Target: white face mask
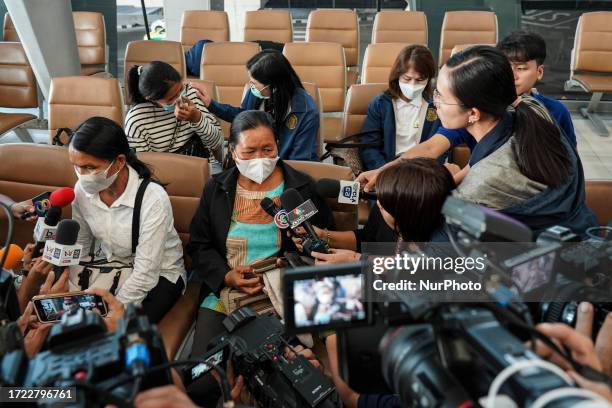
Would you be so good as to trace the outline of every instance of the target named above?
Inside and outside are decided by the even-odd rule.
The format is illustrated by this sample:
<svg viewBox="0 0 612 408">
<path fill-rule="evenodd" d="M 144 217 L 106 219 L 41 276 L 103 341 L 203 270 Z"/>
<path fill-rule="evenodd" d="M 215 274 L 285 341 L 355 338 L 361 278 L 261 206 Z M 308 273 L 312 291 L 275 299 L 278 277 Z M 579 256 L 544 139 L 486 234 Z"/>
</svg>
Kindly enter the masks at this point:
<svg viewBox="0 0 612 408">
<path fill-rule="evenodd" d="M 421 96 L 423 91 L 427 84 L 418 84 L 414 85 L 409 83 L 404 83 L 400 81 L 399 86 L 401 91 L 405 97 L 411 100 L 415 99 Z"/>
<path fill-rule="evenodd" d="M 80 187 L 88 194 L 92 195 L 100 192 L 106 189 L 112 185 L 118 176 L 119 171 L 109 177 L 108 176 L 108 171 L 114 162 L 113 160 L 106 170 L 97 173 L 91 174 L 80 174 L 76 166 L 75 167 L 75 172 L 78 178 Z"/>
<path fill-rule="evenodd" d="M 251 180 L 259 184 L 260 184 L 270 176 L 274 170 L 279 157 L 271 158 L 258 158 L 247 160 L 240 159 L 236 156 L 235 162 L 238 169 L 241 174 Z"/>
</svg>

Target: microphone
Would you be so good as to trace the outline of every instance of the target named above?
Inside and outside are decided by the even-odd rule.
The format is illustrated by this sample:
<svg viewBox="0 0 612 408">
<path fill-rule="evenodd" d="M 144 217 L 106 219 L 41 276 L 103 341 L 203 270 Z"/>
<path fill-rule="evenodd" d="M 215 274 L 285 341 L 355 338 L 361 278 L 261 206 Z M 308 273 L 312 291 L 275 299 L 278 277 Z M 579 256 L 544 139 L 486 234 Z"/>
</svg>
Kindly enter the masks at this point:
<svg viewBox="0 0 612 408">
<path fill-rule="evenodd" d="M 35 208 L 34 212 L 26 212 L 20 216 L 20 219 L 24 220 L 34 215 L 39 214 L 41 216 L 45 215 L 47 210 L 52 206 L 63 207 L 71 203 L 75 197 L 73 188 L 67 187 L 62 187 L 51 193 L 47 192 L 40 194 L 32 199 Z"/>
<path fill-rule="evenodd" d="M 296 190 L 291 188 L 284 191 L 280 197 L 282 206 L 287 212 L 287 217 L 290 224 L 291 228 L 295 228 L 301 225 L 306 230 L 307 236 L 303 243 L 304 252 L 309 256 L 312 251 L 324 253 L 328 253 L 329 249 L 326 243 L 319 238 L 312 226 L 307 220 L 318 212 L 311 200 L 304 201 L 303 196 Z"/>
<path fill-rule="evenodd" d="M 52 192 L 49 198 L 50 206 L 46 213 L 44 218 L 40 217 L 38 219 L 34 231 L 34 239 L 36 243 L 32 257 L 35 258 L 40 256 L 47 240 L 55 240 L 55 237 L 57 226 L 61 219 L 62 212 L 62 208 L 70 204 L 75 199 L 74 190 L 71 188 L 65 187 Z"/>
<path fill-rule="evenodd" d="M 11 244 L 8 249 L 7 256 L 1 268 L 9 270 L 15 270 L 19 265 L 23 258 L 24 253 L 22 248 L 15 244 Z M 3 256 L 6 248 L 2 248 L 0 251 L 0 260 Z"/>
<path fill-rule="evenodd" d="M 265 197 L 261 200 L 260 205 L 265 212 L 272 217 L 273 217 L 275 225 L 280 229 L 286 229 L 290 227 L 289 222 L 287 218 L 287 212 L 274 203 L 274 201 L 268 197 Z"/>
<path fill-rule="evenodd" d="M 55 240 L 47 240 L 45 244 L 43 255 L 44 260 L 54 265 L 55 279 L 57 280 L 65 267 L 79 264 L 82 249 L 82 245 L 76 244 L 77 239 L 80 226 L 76 220 L 70 219 L 65 219 L 60 221 L 57 227 L 57 232 Z"/>
<path fill-rule="evenodd" d="M 323 178 L 316 182 L 316 191 L 321 197 L 330 198 L 337 198 L 339 203 L 357 205 L 359 204 L 359 199 L 376 200 L 377 197 L 375 192 L 369 192 L 361 191 L 359 182 L 355 181 L 336 180 L 334 179 Z"/>
</svg>

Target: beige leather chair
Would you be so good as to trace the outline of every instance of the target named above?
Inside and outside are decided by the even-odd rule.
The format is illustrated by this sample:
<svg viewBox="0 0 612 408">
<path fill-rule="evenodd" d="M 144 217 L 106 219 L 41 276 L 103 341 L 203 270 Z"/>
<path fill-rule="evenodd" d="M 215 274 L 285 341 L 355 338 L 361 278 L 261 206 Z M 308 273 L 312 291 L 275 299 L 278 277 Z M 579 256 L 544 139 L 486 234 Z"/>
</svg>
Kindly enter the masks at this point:
<svg viewBox="0 0 612 408">
<path fill-rule="evenodd" d="M 379 43 L 368 45 L 365 52 L 362 69 L 361 80 L 361 84 L 376 83 L 388 83 L 391 68 L 396 59 L 399 54 L 408 44 L 402 43 Z"/>
<path fill-rule="evenodd" d="M 486 11 L 450 11 L 445 13 L 442 28 L 438 64 L 440 66 L 444 65 L 455 45 L 466 44 L 496 44 L 498 37 L 498 30 L 497 17 L 494 12 Z"/>
<path fill-rule="evenodd" d="M 14 25 L 10 16 L 8 12 L 4 15 L 3 37 L 3 41 L 8 42 L 20 42 L 20 40 Z"/>
<path fill-rule="evenodd" d="M 347 87 L 357 82 L 358 77 L 359 53 L 359 24 L 357 14 L 355 10 L 340 9 L 318 9 L 310 12 L 307 23 L 306 34 L 306 42 L 334 42 L 342 45 L 345 52 L 345 60 L 346 64 L 349 69 L 347 73 Z"/>
<path fill-rule="evenodd" d="M 342 45 L 335 43 L 319 43 L 295 42 L 286 44 L 283 53 L 290 62 L 302 81 L 316 84 L 319 89 L 324 113 L 341 113 L 344 107 L 346 83 L 346 67 Z M 339 140 L 341 128 L 341 116 L 324 116 L 323 140 Z"/>
<path fill-rule="evenodd" d="M 134 65 L 144 65 L 152 61 L 159 60 L 167 63 L 171 65 L 178 71 L 182 78 L 186 78 L 186 70 L 185 57 L 181 43 L 173 41 L 154 41 L 141 40 L 129 42 L 126 48 L 124 70 L 124 84 L 128 84 L 128 71 Z M 128 89 L 126 85 L 125 89 L 126 97 L 126 103 L 130 104 Z"/>
<path fill-rule="evenodd" d="M 192 47 L 197 41 L 207 39 L 215 42 L 230 41 L 230 36 L 228 14 L 224 11 L 200 10 L 190 10 L 182 12 L 180 41 L 183 46 L 185 51 Z"/>
<path fill-rule="evenodd" d="M 102 13 L 92 12 L 73 12 L 74 23 L 82 75 L 92 75 L 106 71 L 106 36 L 104 19 Z"/>
<path fill-rule="evenodd" d="M 602 136 L 609 136 L 610 132 L 602 121 L 595 113 L 598 105 L 604 93 L 612 92 L 612 24 L 610 24 L 612 17 L 612 12 L 608 11 L 583 13 L 579 19 L 576 30 L 570 78 L 587 92 L 592 94 L 588 106 L 580 109 L 581 114 L 592 122 L 598 134 Z"/>
<path fill-rule="evenodd" d="M 111 119 L 123 127 L 124 121 L 123 103 L 120 86 L 117 79 L 92 76 L 62 77 L 53 78 L 51 82 L 49 101 L 49 135 L 51 144 L 58 128 L 67 128 L 73 130 L 85 120 L 93 116 L 101 116 Z M 61 142 L 66 144 L 68 136 L 64 133 L 60 135 Z"/>
<path fill-rule="evenodd" d="M 201 64 L 200 79 L 214 81 L 217 91 L 219 101 L 223 103 L 228 103 L 238 107 L 242 100 L 244 85 L 248 82 L 249 78 L 246 64 L 250 58 L 257 54 L 260 50 L 260 46 L 256 43 L 248 42 L 219 42 L 217 43 L 209 43 L 204 47 Z"/>
<path fill-rule="evenodd" d="M 247 11 L 245 18 L 244 41 L 258 41 L 263 40 L 286 44 L 293 41 L 293 35 L 291 15 L 288 10 L 258 10 L 256 11 Z"/>
<path fill-rule="evenodd" d="M 399 42 L 409 44 L 421 44 L 427 46 L 428 42 L 428 33 L 427 18 L 424 12 L 418 11 L 384 10 L 377 13 L 374 20 L 371 43 L 384 43 Z"/>
<path fill-rule="evenodd" d="M 323 153 L 323 141 L 322 137 L 324 124 L 322 107 L 320 91 L 316 84 L 307 82 L 302 82 L 302 84 L 307 93 L 313 98 L 316 105 L 319 111 L 320 118 L 319 129 L 317 133 L 317 137 L 318 153 L 320 157 Z"/>
<path fill-rule="evenodd" d="M 53 191 L 60 187 L 72 187 L 76 181 L 76 176 L 74 170 L 67 157 L 67 149 L 55 146 L 27 143 L 29 144 L 17 144 L 0 144 L 0 191 L 16 201 L 21 201 L 29 199 L 45 191 Z M 14 243 L 22 247 L 33 240 L 33 223 L 16 220 L 14 235 Z M 6 218 L 3 211 L 0 215 L 0 231 L 6 231 Z M 71 218 L 71 209 L 68 205 L 63 210 L 62 214 L 63 218 Z"/>
<path fill-rule="evenodd" d="M 362 131 L 365 120 L 367 116 L 367 112 L 369 104 L 376 96 L 385 91 L 388 87 L 388 83 L 370 83 L 364 84 L 353 85 L 349 88 L 345 105 L 342 129 L 342 134 L 344 137 L 356 134 Z M 358 208 L 358 221 L 360 225 L 364 225 L 368 219 L 369 213 L 369 206 L 366 201 L 360 201 Z"/>
<path fill-rule="evenodd" d="M 0 42 L 0 107 L 5 108 L 36 108 L 38 104 L 37 85 L 33 72 L 21 43 L 17 42 Z M 26 130 L 17 127 L 37 118 L 36 116 L 26 113 L 6 113 L 0 112 L 0 136 L 10 130 L 14 130 L 22 141 L 32 142 L 31 138 Z"/>
<path fill-rule="evenodd" d="M 612 180 L 586 180 L 585 187 L 586 191 L 586 195 L 585 199 L 587 207 L 591 209 L 595 213 L 598 224 L 604 226 L 608 224 L 608 222 L 612 221 L 612 207 L 610 204 L 610 200 L 612 196 Z"/>
<path fill-rule="evenodd" d="M 316 181 L 322 178 L 329 178 L 339 180 L 353 180 L 354 176 L 350 168 L 327 163 L 303 161 L 288 161 L 286 163 L 295 169 L 309 175 Z M 339 204 L 337 198 L 327 199 L 334 216 L 336 227 L 335 229 L 341 231 L 351 231 L 357 228 L 357 206 L 348 204 Z"/>
</svg>

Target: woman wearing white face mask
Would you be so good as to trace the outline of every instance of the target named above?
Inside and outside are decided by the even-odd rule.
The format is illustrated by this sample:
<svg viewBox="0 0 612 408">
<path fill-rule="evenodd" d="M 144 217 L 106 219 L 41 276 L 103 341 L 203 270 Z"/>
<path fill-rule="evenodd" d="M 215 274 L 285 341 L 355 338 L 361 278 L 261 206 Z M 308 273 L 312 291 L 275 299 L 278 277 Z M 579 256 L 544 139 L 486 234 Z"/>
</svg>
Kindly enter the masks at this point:
<svg viewBox="0 0 612 408">
<path fill-rule="evenodd" d="M 435 108 L 431 102 L 432 94 L 431 81 L 437 71 L 432 53 L 425 47 L 420 45 L 411 45 L 404 48 L 397 57 L 391 69 L 387 90 L 373 99 L 369 105 L 367 116 L 362 131 L 382 129 L 382 146 L 365 148 L 361 149 L 360 154 L 365 171 L 379 168 L 419 144 L 432 139 L 443 139 L 448 148 L 464 143 L 476 144 L 466 131 L 458 130 L 449 130 L 442 127 L 438 119 Z M 380 140 L 381 135 L 374 134 L 363 138 L 364 143 Z M 443 150 L 434 156 L 423 154 L 417 155 L 434 158 L 445 157 Z"/>
<path fill-rule="evenodd" d="M 70 269 L 70 290 L 83 290 L 93 286 L 110 290 L 123 304 L 132 303 L 140 304 L 152 322 L 158 322 L 177 300 L 185 286 L 185 274 L 182 245 L 174 226 L 172 209 L 168 196 L 163 187 L 154 181 L 150 170 L 130 149 L 126 136 L 121 127 L 109 119 L 94 116 L 82 123 L 71 136 L 69 147 L 69 158 L 79 179 L 75 186 L 75 199 L 72 205 L 73 218 L 81 224 L 77 242 L 83 246 L 84 258 L 88 254 L 93 256 L 94 260 L 108 266 L 113 265 L 108 273 L 103 273 L 101 267 L 84 268 L 79 266 Z M 132 237 L 132 226 L 138 221 L 138 237 Z M 137 203 L 140 202 L 140 217 L 135 217 Z M 141 200 L 136 199 L 139 191 L 144 191 Z"/>
<path fill-rule="evenodd" d="M 195 275 L 203 281 L 202 302 L 196 330 L 200 327 L 203 333 L 197 333 L 198 338 L 194 345 L 194 356 L 199 351 L 204 351 L 208 342 L 200 336 L 212 337 L 215 333 L 214 326 L 221 330 L 221 322 L 224 317 L 218 296 L 223 287 L 232 287 L 251 295 L 260 293 L 263 287 L 261 278 L 252 276 L 253 269 L 250 265 L 259 260 L 282 254 L 286 250 L 296 250 L 292 240 L 276 226 L 274 219 L 261 208 L 260 203 L 264 197 L 270 197 L 280 208 L 280 194 L 288 188 L 295 188 L 305 200 L 311 199 L 319 211 L 308 221 L 322 228 L 330 228 L 333 223 L 333 216 L 325 200 L 316 195 L 314 181 L 309 176 L 294 169 L 279 159 L 272 118 L 267 112 L 250 110 L 239 113 L 233 121 L 229 143 L 229 153 L 237 165 L 213 177 L 205 186 L 200 205 L 191 223 L 190 238 L 187 251 L 191 257 Z"/>
</svg>

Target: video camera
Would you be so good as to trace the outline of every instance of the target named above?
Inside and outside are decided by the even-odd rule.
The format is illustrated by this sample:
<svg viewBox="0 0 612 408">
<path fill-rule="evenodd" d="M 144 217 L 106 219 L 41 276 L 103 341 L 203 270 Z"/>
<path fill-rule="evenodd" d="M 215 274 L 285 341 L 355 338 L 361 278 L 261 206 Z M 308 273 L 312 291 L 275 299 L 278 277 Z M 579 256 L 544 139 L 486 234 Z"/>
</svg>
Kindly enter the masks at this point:
<svg viewBox="0 0 612 408">
<path fill-rule="evenodd" d="M 339 398 L 331 381 L 301 355 L 297 354 L 292 358 L 286 358 L 284 351 L 289 345 L 283 324 L 273 313 L 258 315 L 246 306 L 231 313 L 222 323 L 228 332 L 212 340 L 207 355 L 201 359 L 205 361 L 213 359 L 215 364 L 220 364 L 221 360 L 231 360 L 235 371 L 244 377 L 247 389 L 260 406 L 273 408 L 278 407 L 304 408 L 308 407 L 329 408 L 341 406 Z M 195 380 L 208 371 L 205 363 L 191 367 L 191 380 Z"/>
<path fill-rule="evenodd" d="M 600 300 L 595 306 L 597 320 L 605 317 L 608 297 L 597 297 L 603 293 L 588 285 L 593 277 L 604 271 L 610 255 L 608 241 L 603 244 L 595 237 L 589 245 L 598 244 L 599 252 L 596 257 L 600 269 L 587 268 L 579 275 L 585 280 L 568 287 L 570 272 L 576 269 L 566 261 L 580 259 L 580 265 L 592 265 L 585 261 L 596 256 L 572 242 L 571 246 L 549 238 L 534 243 L 531 230 L 517 221 L 491 210 L 450 197 L 443 210 L 446 218 L 454 256 L 461 258 L 471 257 L 484 259 L 485 267 L 462 271 L 459 278 L 475 280 L 483 289 L 473 300 L 447 301 L 443 292 L 435 298 L 415 292 L 380 298 L 372 295 L 372 265 L 367 262 L 330 267 L 307 267 L 286 271 L 283 278 L 285 298 L 285 318 L 289 331 L 337 330 L 340 373 L 350 387 L 361 393 L 397 394 L 404 406 L 445 407 L 470 406 L 531 406 L 551 397 L 556 390 L 574 386 L 565 374 L 555 366 L 541 359 L 530 349 L 525 346 L 524 341 L 539 335 L 533 328 L 533 321 L 558 319 L 570 323 L 576 317 L 569 308 L 583 300 Z M 337 313 L 324 326 L 302 316 L 312 316 L 310 309 L 317 309 L 316 303 L 298 293 L 307 282 L 322 282 L 332 277 L 337 282 L 334 286 L 335 303 L 341 304 L 345 292 L 339 282 L 345 277 L 360 276 L 361 287 L 359 291 L 365 315 L 352 314 L 352 323 L 361 322 L 361 327 L 347 328 L 346 314 Z M 550 401 L 546 408 L 571 406 L 590 398 L 575 388 L 571 396 Z M 541 302 L 530 304 L 533 312 L 523 301 L 525 295 Z M 564 297 L 558 297 L 560 289 L 566 288 L 572 293 Z M 610 382 L 599 373 L 591 373 L 594 379 Z M 507 244 L 491 248 L 485 241 Z M 380 382 L 373 367 L 380 367 Z M 388 388 L 375 385 L 386 382 Z"/>
<path fill-rule="evenodd" d="M 52 406 L 57 403 L 66 403 L 66 407 L 94 407 L 112 404 L 120 407 L 131 406 L 130 400 L 140 390 L 172 383 L 169 370 L 158 370 L 148 373 L 148 368 L 168 363 L 162 341 L 154 325 L 150 324 L 146 316 L 140 314 L 133 305 L 128 305 L 125 315 L 115 332 L 109 333 L 101 317 L 94 313 L 80 309 L 76 310 L 67 318 L 52 327 L 47 340 L 47 350 L 39 353 L 29 361 L 23 349 L 18 349 L 4 355 L 0 362 L 0 386 L 74 388 L 75 393 L 69 401 L 48 399 L 38 401 L 39 406 Z"/>
</svg>

